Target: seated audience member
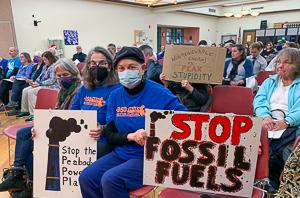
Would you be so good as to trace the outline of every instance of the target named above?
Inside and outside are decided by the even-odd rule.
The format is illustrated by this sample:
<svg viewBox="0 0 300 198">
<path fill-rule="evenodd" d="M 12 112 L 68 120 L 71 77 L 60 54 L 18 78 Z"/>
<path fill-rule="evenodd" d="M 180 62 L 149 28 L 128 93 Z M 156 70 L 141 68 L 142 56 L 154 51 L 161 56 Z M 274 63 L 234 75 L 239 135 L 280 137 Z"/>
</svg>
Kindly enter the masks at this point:
<svg viewBox="0 0 300 198">
<path fill-rule="evenodd" d="M 117 47 L 117 51 L 115 52 L 119 52 L 123 47 L 124 46 L 118 45 Z"/>
<path fill-rule="evenodd" d="M 164 59 L 165 47 L 166 46 L 161 46 L 161 50 L 157 55 L 157 60 L 159 60 Z"/>
<path fill-rule="evenodd" d="M 190 84 L 187 80 L 182 80 L 181 83 L 177 82 L 166 81 L 165 79 L 166 77 L 164 73 L 161 73 L 160 78 L 164 85 L 166 87 L 176 96 L 178 97 L 183 105 L 187 107 L 188 111 L 200 112 L 201 111 L 206 111 L 208 110 L 206 106 L 205 105 L 207 102 L 209 98 L 208 91 L 208 86 L 204 84 L 198 83 L 194 83 Z"/>
<path fill-rule="evenodd" d="M 116 45 L 112 43 L 110 43 L 109 45 L 108 43 L 107 49 L 113 58 L 115 58 L 116 52 L 117 52 Z"/>
<path fill-rule="evenodd" d="M 26 79 L 29 79 L 32 73 L 33 69 L 32 61 L 30 55 L 27 53 L 25 52 L 20 54 L 21 66 L 16 76 L 14 76 L 10 77 L 14 79 L 14 80 L 12 84 L 12 93 L 11 100 L 7 106 L 13 108 L 9 113 L 8 111 L 8 116 L 13 116 L 18 114 L 20 109 L 21 98 L 22 90 L 29 85 L 26 83 Z"/>
<path fill-rule="evenodd" d="M 250 61 L 251 60 L 253 67 L 253 74 L 256 75 L 261 71 L 264 71 L 267 66 L 267 62 L 260 54 L 261 49 L 262 49 L 260 44 L 258 43 L 253 43 L 250 49 L 251 55 L 247 57 Z"/>
<path fill-rule="evenodd" d="M 292 197 L 290 198 L 296 197 L 294 198 L 299 197 L 300 193 L 300 143 L 291 154 L 285 164 L 282 176 L 282 181 L 281 181 L 279 189 L 276 194 L 275 198 Z"/>
<path fill-rule="evenodd" d="M 162 71 L 162 65 L 158 63 L 153 52 L 153 48 L 148 45 L 143 45 L 138 48 L 143 52 L 141 53 L 143 53 L 146 65 L 146 70 L 144 76 L 146 79 L 154 81 L 161 84 L 163 83 L 160 81 L 160 77 L 159 77 Z"/>
<path fill-rule="evenodd" d="M 8 60 L 0 56 L 0 83 L 1 81 L 4 77 L 4 71 L 6 70 L 8 62 Z"/>
<path fill-rule="evenodd" d="M 243 46 L 239 44 L 237 44 L 232 47 L 232 58 L 225 61 L 225 64 L 223 78 L 224 76 L 223 84 L 226 85 L 241 86 L 245 86 L 246 84 L 246 78 L 247 78 L 253 75 L 253 68 L 252 64 L 250 60 L 246 58 L 245 50 Z"/>
<path fill-rule="evenodd" d="M 274 189 L 278 189 L 279 185 L 279 178 L 283 168 L 284 164 L 289 156 L 290 155 L 292 146 L 296 137 L 300 135 L 300 89 L 300 50 L 292 48 L 287 48 L 278 53 L 276 69 L 277 74 L 272 76 L 265 80 L 259 89 L 254 101 L 254 108 L 256 116 L 263 117 L 263 131 L 268 131 L 270 147 L 269 173 L 270 183 Z"/>
<path fill-rule="evenodd" d="M 217 47 L 216 43 L 212 43 L 211 46 L 212 47 Z"/>
<path fill-rule="evenodd" d="M 58 82 L 57 84 L 57 79 L 54 73 L 54 63 L 56 62 L 56 58 L 55 57 L 50 51 L 47 51 L 43 53 L 42 57 L 45 64 L 42 71 L 40 75 L 36 80 L 35 82 L 30 83 L 28 87 L 24 88 L 22 94 L 21 108 L 21 112 L 17 117 L 19 118 L 30 115 L 30 117 L 25 121 L 32 121 L 33 119 L 33 110 L 35 106 L 37 93 L 42 87 L 49 88 L 58 89 L 59 87 Z"/>
<path fill-rule="evenodd" d="M 8 173 L 5 180 L 0 184 L 0 191 L 13 191 L 13 197 L 32 197 L 32 189 L 28 189 L 24 175 L 27 173 L 29 181 L 32 181 L 33 177 L 33 143 L 31 130 L 35 130 L 31 127 L 26 127 L 19 130 L 17 134 L 15 149 L 15 154 L 13 167 L 9 169 Z M 77 91 L 80 86 L 80 80 L 79 71 L 72 61 L 66 58 L 62 58 L 57 61 L 53 66 L 54 68 L 54 72 L 58 80 L 61 87 L 58 96 L 58 101 L 56 105 L 56 109 L 67 110 L 69 109 L 75 95 Z"/>
<path fill-rule="evenodd" d="M 73 56 L 72 60 L 74 61 L 78 60 L 77 61 L 81 62 L 85 62 L 86 56 L 87 55 L 82 52 L 82 47 L 80 46 L 76 46 L 76 49 L 77 53 L 73 55 Z"/>
<path fill-rule="evenodd" d="M 3 71 L 3 75 L 4 77 L 2 81 L 1 80 L 0 97 L 0 106 L 2 107 L 9 102 L 9 90 L 11 90 L 12 86 L 12 82 L 14 77 L 18 72 L 19 68 L 21 65 L 20 58 L 18 55 L 19 51 L 15 48 L 14 47 L 10 47 L 9 50 L 9 56 L 11 57 L 8 61 L 6 69 Z"/>
<path fill-rule="evenodd" d="M 107 50 L 101 47 L 94 47 L 89 53 L 87 57 L 86 64 L 83 71 L 83 81 L 84 85 L 80 88 L 75 98 L 71 108 L 73 110 L 97 110 L 97 118 L 99 129 L 93 132 L 96 134 L 93 134 L 98 141 L 97 148 L 97 158 L 98 158 L 110 152 L 112 148 L 107 144 L 107 139 L 103 136 L 99 137 L 100 132 L 106 124 L 106 120 L 107 102 L 109 96 L 111 92 L 121 86 L 118 82 L 118 77 L 116 72 L 113 66 L 113 61 L 112 57 Z"/>
<path fill-rule="evenodd" d="M 227 50 L 226 54 L 226 58 L 232 58 L 232 51 L 233 43 L 228 42 L 228 44 L 227 42 L 224 46 L 226 49 Z"/>
<path fill-rule="evenodd" d="M 277 54 L 275 53 L 277 52 L 273 49 L 273 45 L 272 42 L 268 42 L 265 49 L 262 51 L 261 56 L 265 58 L 268 64 L 269 64 L 269 63 L 272 59 L 273 58 L 275 57 L 271 55 Z"/>
<path fill-rule="evenodd" d="M 275 56 L 270 62 L 265 70 L 268 71 L 274 71 L 276 70 L 276 66 L 277 56 Z M 297 48 L 297 45 L 293 42 L 286 42 L 283 46 L 284 50 L 286 48 Z"/>
<path fill-rule="evenodd" d="M 207 41 L 205 40 L 200 40 L 198 44 L 198 46 L 205 47 L 207 46 Z"/>
<path fill-rule="evenodd" d="M 187 110 L 171 92 L 155 82 L 144 79 L 143 76 L 146 66 L 144 62 L 144 57 L 142 53 L 138 48 L 130 47 L 124 47 L 117 54 L 115 59 L 114 66 L 117 70 L 122 87 L 112 92 L 108 100 L 107 119 L 107 127 L 102 131 L 107 137 L 110 144 L 115 145 L 114 150 L 110 153 L 104 156 L 89 166 L 80 174 L 79 181 L 83 198 L 101 197 L 108 198 L 129 198 L 129 190 L 136 189 L 143 186 L 143 160 L 144 150 L 143 146 L 145 142 L 146 133 L 144 129 L 145 123 L 145 108 L 173 110 Z M 136 109 L 133 111 L 127 111 L 121 112 L 120 109 Z"/>
</svg>

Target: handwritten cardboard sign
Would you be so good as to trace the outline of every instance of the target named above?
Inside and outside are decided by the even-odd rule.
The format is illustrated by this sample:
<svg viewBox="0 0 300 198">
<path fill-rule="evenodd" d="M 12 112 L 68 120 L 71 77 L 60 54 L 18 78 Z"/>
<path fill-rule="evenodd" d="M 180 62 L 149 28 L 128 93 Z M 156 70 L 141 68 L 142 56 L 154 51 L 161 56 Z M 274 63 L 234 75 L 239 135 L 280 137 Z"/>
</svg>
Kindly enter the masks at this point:
<svg viewBox="0 0 300 198">
<path fill-rule="evenodd" d="M 57 110 L 35 110 L 34 113 L 35 117 L 34 122 L 34 127 L 36 131 L 36 137 L 34 140 L 34 172 L 33 176 L 34 188 L 34 197 L 69 197 L 80 198 L 81 196 L 78 178 L 83 169 L 96 160 L 96 141 L 89 137 L 89 131 L 97 126 L 97 119 L 96 111 L 79 111 Z"/>
<path fill-rule="evenodd" d="M 224 195 L 232 195 L 240 197 L 251 197 L 258 153 L 258 149 L 260 140 L 261 122 L 261 118 L 252 118 L 248 116 L 219 114 L 167 111 L 146 109 L 146 124 L 145 129 L 149 133 L 146 142 L 144 152 L 144 170 L 143 179 L 144 185 L 150 185 L 168 187 L 172 188 Z"/>
<path fill-rule="evenodd" d="M 163 69 L 163 73 L 166 75 L 166 79 L 168 80 L 180 82 L 182 80 L 187 80 L 192 83 L 221 84 L 223 76 L 224 68 L 224 64 L 226 52 L 225 48 L 206 47 L 192 46 L 166 46 Z"/>
</svg>

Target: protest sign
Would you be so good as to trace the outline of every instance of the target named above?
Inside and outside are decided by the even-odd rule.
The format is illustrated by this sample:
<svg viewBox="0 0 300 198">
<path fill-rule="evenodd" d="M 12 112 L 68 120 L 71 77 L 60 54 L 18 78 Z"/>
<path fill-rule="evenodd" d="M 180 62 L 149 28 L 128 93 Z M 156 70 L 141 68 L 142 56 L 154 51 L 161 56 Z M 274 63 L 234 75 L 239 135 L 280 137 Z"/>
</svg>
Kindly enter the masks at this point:
<svg viewBox="0 0 300 198">
<path fill-rule="evenodd" d="M 96 111 L 80 111 L 58 110 L 35 110 L 34 113 L 35 117 L 34 122 L 34 127 L 36 132 L 36 136 L 34 140 L 34 172 L 33 176 L 34 188 L 34 197 L 69 197 L 80 198 L 81 196 L 78 178 L 83 169 L 96 160 L 96 148 L 97 142 L 89 136 L 89 130 L 97 128 L 97 118 Z"/>
<path fill-rule="evenodd" d="M 163 68 L 163 72 L 166 76 L 166 80 L 181 82 L 181 80 L 187 80 L 192 83 L 222 84 L 222 82 L 226 52 L 225 48 L 208 47 L 190 46 L 166 46 Z"/>
<path fill-rule="evenodd" d="M 167 111 L 146 109 L 146 122 L 145 129 L 149 133 L 146 142 L 144 152 L 144 168 L 143 179 L 144 185 L 150 185 L 167 187 L 179 189 L 224 195 L 232 195 L 240 197 L 250 197 L 252 193 L 253 183 L 255 174 L 261 128 L 261 118 L 253 118 L 248 116 L 219 114 Z"/>
</svg>

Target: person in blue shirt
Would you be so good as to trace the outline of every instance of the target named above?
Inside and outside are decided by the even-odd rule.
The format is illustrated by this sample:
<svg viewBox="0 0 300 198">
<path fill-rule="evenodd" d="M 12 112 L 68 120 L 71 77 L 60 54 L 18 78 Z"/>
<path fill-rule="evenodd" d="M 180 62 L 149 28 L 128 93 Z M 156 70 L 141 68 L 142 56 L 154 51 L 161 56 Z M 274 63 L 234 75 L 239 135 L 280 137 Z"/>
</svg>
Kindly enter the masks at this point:
<svg viewBox="0 0 300 198">
<path fill-rule="evenodd" d="M 6 69 L 3 71 L 3 75 L 4 77 L 1 84 L 0 93 L 0 106 L 4 106 L 3 105 L 8 103 L 9 101 L 9 90 L 13 89 L 12 88 L 12 82 L 14 78 L 14 77 L 18 72 L 19 69 L 21 65 L 20 59 L 18 55 L 18 53 L 19 53 L 17 49 L 13 47 L 10 47 L 9 50 L 9 54 L 11 58 L 8 61 Z"/>
<path fill-rule="evenodd" d="M 111 152 L 111 147 L 107 144 L 105 136 L 99 137 L 101 129 L 106 125 L 107 101 L 109 96 L 111 92 L 120 86 L 117 74 L 113 66 L 113 59 L 110 53 L 105 49 L 101 47 L 94 47 L 89 53 L 87 57 L 86 64 L 83 70 L 83 80 L 84 84 L 79 90 L 77 94 L 71 107 L 72 110 L 93 110 L 97 111 L 98 129 L 94 130 L 91 135 L 96 139 L 100 138 L 98 141 L 97 148 L 97 158 L 98 158 L 110 152 Z"/>
<path fill-rule="evenodd" d="M 30 55 L 26 52 L 24 52 L 20 54 L 20 58 L 22 65 L 19 69 L 19 70 L 16 76 L 14 76 L 14 80 L 12 84 L 12 94 L 11 99 L 8 105 L 6 105 L 12 108 L 13 108 L 9 113 L 8 111 L 8 116 L 13 116 L 18 114 L 21 107 L 22 92 L 24 88 L 28 86 L 27 82 L 26 84 L 26 79 L 29 79 L 33 71 L 33 67 L 32 62 Z"/>
<path fill-rule="evenodd" d="M 0 79 L 1 81 L 4 77 L 4 71 L 6 70 L 8 62 L 8 60 L 0 56 Z"/>
<path fill-rule="evenodd" d="M 142 78 L 146 68 L 143 54 L 138 48 L 132 47 L 123 47 L 117 54 L 113 65 L 117 69 L 120 81 L 123 86 L 112 92 L 108 100 L 107 115 L 107 126 L 102 132 L 107 138 L 109 143 L 115 146 L 113 151 L 99 159 L 88 167 L 80 174 L 79 181 L 83 198 L 93 198 L 97 197 L 112 198 L 129 198 L 128 190 L 136 189 L 143 186 L 143 158 L 146 133 L 144 129 L 145 123 L 145 108 L 173 110 L 181 110 L 185 111 L 186 109 L 172 93 L 161 85 L 149 80 Z"/>
</svg>

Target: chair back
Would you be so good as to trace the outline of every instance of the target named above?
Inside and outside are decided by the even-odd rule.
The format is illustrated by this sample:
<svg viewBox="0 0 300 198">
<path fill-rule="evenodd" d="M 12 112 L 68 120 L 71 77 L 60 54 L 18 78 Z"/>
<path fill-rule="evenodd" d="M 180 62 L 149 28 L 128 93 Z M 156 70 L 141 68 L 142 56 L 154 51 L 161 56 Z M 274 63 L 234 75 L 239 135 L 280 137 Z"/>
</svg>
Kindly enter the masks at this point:
<svg viewBox="0 0 300 198">
<path fill-rule="evenodd" d="M 59 91 L 54 89 L 42 88 L 38 91 L 37 96 L 37 98 L 36 102 L 35 109 L 54 109 L 57 102 L 58 94 Z"/>
<path fill-rule="evenodd" d="M 82 76 L 83 68 L 85 67 L 85 63 L 83 62 L 81 62 L 77 64 L 77 67 L 79 71 L 81 76 Z"/>
<path fill-rule="evenodd" d="M 211 112 L 214 113 L 232 113 L 240 115 L 253 115 L 253 90 L 250 88 L 238 86 L 234 86 L 218 85 L 220 86 L 215 86 L 213 90 L 213 95 L 211 108 Z"/>
<path fill-rule="evenodd" d="M 265 79 L 269 78 L 270 75 L 273 75 L 277 73 L 274 71 L 260 71 L 257 75 L 256 77 L 257 83 L 259 86 L 263 83 Z"/>
</svg>

